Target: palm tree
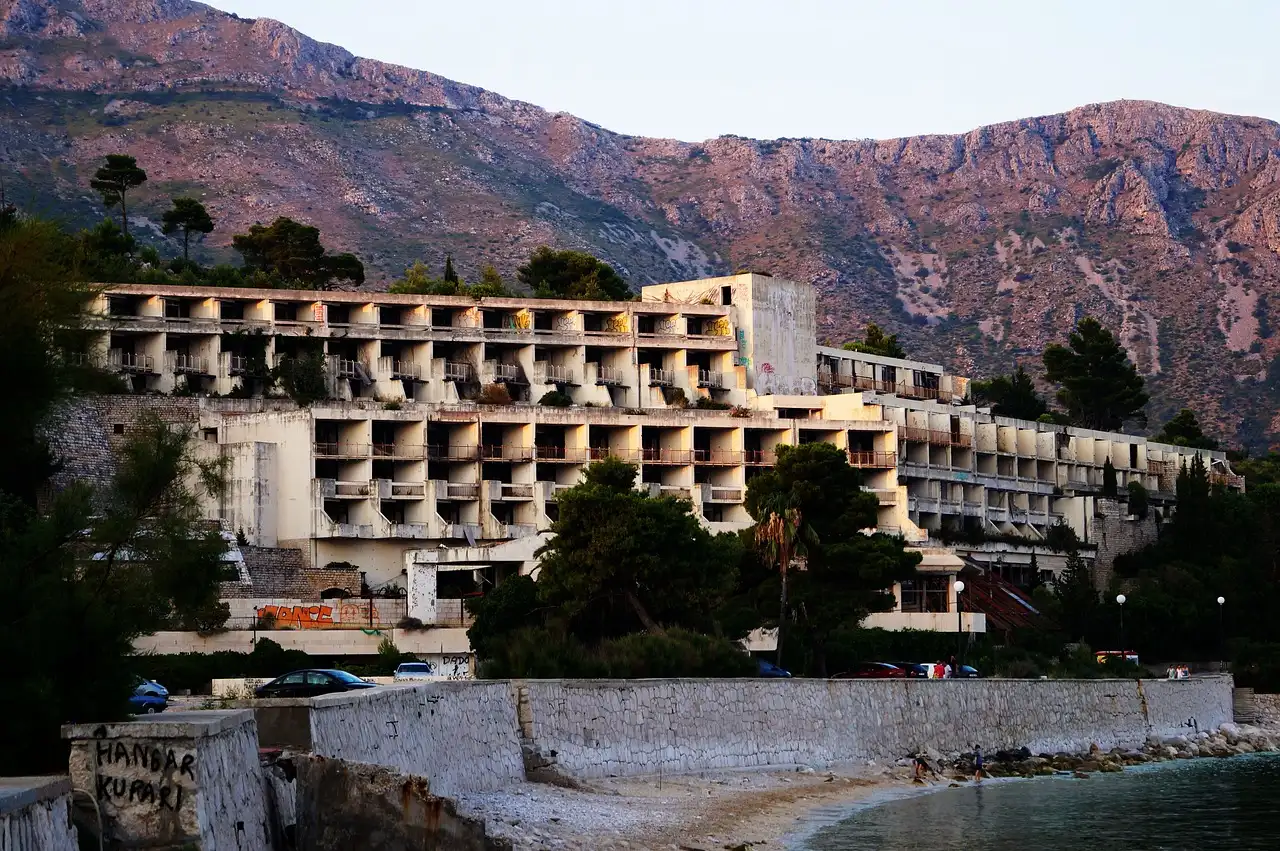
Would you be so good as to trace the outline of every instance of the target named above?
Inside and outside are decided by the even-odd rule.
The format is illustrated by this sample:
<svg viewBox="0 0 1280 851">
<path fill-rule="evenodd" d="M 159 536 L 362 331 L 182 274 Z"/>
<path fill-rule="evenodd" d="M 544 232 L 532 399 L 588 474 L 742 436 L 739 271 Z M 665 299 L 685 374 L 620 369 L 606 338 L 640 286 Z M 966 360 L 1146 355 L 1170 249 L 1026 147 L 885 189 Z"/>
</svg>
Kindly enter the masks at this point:
<svg viewBox="0 0 1280 851">
<path fill-rule="evenodd" d="M 806 554 L 808 545 L 816 543 L 817 539 L 815 532 L 804 521 L 800 510 L 789 505 L 787 500 L 779 495 L 763 507 L 767 513 L 764 520 L 757 524 L 755 532 L 756 543 L 766 561 L 776 566 L 779 570 L 781 583 L 780 608 L 776 648 L 776 665 L 782 667 L 783 635 L 787 609 L 787 581 L 788 569 L 793 559 Z"/>
</svg>

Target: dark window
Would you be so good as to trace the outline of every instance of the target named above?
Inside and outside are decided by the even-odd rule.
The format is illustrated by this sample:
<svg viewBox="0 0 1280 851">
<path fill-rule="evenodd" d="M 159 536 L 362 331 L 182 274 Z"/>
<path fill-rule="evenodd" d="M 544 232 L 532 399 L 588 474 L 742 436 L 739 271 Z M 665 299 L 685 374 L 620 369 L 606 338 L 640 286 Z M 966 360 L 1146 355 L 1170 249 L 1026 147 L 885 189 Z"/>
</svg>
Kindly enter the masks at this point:
<svg viewBox="0 0 1280 851">
<path fill-rule="evenodd" d="M 721 305 L 732 305 L 732 286 L 723 286 L 721 289 Z"/>
<path fill-rule="evenodd" d="M 113 434 L 120 435 L 124 434 L 125 428 L 124 423 L 114 423 L 113 426 Z"/>
</svg>

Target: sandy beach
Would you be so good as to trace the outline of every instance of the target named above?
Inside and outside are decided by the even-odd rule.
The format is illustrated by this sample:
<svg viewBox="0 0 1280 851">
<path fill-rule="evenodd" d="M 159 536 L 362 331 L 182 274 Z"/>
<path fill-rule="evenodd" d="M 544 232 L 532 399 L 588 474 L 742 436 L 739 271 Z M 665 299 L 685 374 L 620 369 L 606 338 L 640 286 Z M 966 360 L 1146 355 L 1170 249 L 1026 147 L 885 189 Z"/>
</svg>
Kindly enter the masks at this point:
<svg viewBox="0 0 1280 851">
<path fill-rule="evenodd" d="M 830 822 L 840 809 L 882 791 L 914 788 L 907 767 L 872 765 L 819 772 L 803 767 L 787 770 L 731 771 L 673 777 L 614 778 L 583 784 L 579 790 L 538 784 L 524 784 L 497 792 L 470 794 L 460 799 L 460 809 L 485 819 L 490 835 L 511 839 L 516 849 L 669 849 L 676 851 L 707 851 L 788 848 L 788 838 L 819 822 Z"/>
</svg>

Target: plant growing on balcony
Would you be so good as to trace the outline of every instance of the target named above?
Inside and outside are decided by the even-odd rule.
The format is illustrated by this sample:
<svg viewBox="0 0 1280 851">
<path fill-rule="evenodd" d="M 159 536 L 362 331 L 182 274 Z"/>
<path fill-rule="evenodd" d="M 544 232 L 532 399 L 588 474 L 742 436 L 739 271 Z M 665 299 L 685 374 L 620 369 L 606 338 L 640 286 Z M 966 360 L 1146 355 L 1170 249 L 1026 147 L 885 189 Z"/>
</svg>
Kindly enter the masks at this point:
<svg viewBox="0 0 1280 851">
<path fill-rule="evenodd" d="M 538 404 L 542 406 L 557 407 L 568 407 L 572 405 L 572 399 L 566 394 L 557 390 L 552 390 L 547 392 L 539 399 Z"/>
<path fill-rule="evenodd" d="M 483 386 L 480 391 L 475 400 L 478 404 L 493 405 L 508 405 L 512 404 L 512 397 L 504 384 L 496 383 L 491 383 Z"/>
</svg>

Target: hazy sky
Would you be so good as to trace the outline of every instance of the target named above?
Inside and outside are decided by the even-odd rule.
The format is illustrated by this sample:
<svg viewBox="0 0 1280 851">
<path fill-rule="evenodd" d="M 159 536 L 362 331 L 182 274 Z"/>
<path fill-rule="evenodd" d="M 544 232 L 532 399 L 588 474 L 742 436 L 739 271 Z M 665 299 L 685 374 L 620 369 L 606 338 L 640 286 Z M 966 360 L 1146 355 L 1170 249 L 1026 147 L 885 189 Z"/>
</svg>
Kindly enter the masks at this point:
<svg viewBox="0 0 1280 851">
<path fill-rule="evenodd" d="M 427 70 L 553 110 L 569 112 L 615 131 L 696 141 L 728 133 L 754 137 L 876 138 L 966 130 L 980 124 L 1056 112 L 1087 103 L 1128 98 L 1280 119 L 1280 64 L 1275 59 L 1280 23 L 1280 2 L 1152 0 L 1008 0 L 907 0 L 875 2 L 827 0 L 337 0 L 214 0 L 217 7 L 247 17 L 274 17 L 319 40 L 338 44 L 359 55 Z"/>
</svg>

